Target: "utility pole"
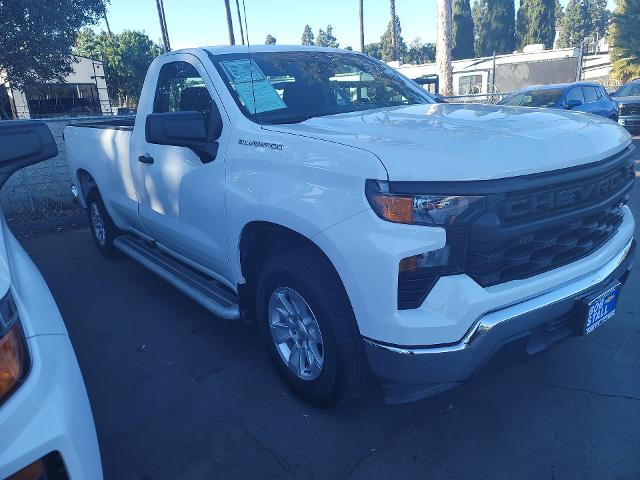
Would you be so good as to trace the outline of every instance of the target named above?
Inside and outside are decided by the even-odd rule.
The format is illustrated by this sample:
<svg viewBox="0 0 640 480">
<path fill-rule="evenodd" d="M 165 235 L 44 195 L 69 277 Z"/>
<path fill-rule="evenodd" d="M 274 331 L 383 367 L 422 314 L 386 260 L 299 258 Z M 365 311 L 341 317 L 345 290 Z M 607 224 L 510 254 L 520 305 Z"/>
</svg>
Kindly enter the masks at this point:
<svg viewBox="0 0 640 480">
<path fill-rule="evenodd" d="M 438 0 L 437 4 L 438 12 L 438 23 L 436 53 L 436 59 L 437 69 L 440 81 L 441 91 L 443 96 L 448 96 L 453 94 L 452 68 L 452 60 L 451 56 L 452 52 L 452 0 Z"/>
<path fill-rule="evenodd" d="M 398 61 L 397 54 L 397 47 L 398 49 L 397 40 L 397 32 L 396 15 L 395 0 L 390 0 L 391 20 L 391 30 L 392 52 L 392 61 Z"/>
<path fill-rule="evenodd" d="M 163 3 L 163 0 L 156 0 L 156 2 L 158 13 L 161 31 L 164 49 L 167 52 L 171 51 L 171 49 L 167 27 L 166 20 Z"/>
<path fill-rule="evenodd" d="M 237 12 L 238 20 L 240 28 L 241 37 L 242 45 L 245 45 L 245 39 L 244 34 L 243 23 L 240 9 L 239 0 L 236 0 Z"/>
<path fill-rule="evenodd" d="M 364 28 L 363 7 L 363 0 L 359 0 L 359 13 L 360 35 L 360 50 L 363 54 L 365 51 Z"/>
<path fill-rule="evenodd" d="M 106 6 L 107 5 L 103 5 L 103 16 L 106 26 L 107 32 L 110 38 L 112 35 L 112 34 L 108 20 Z"/>
<path fill-rule="evenodd" d="M 229 0 L 224 0 L 226 12 L 226 16 L 227 24 L 228 28 L 229 40 L 230 45 L 235 45 L 235 38 L 233 28 L 232 18 Z"/>
</svg>

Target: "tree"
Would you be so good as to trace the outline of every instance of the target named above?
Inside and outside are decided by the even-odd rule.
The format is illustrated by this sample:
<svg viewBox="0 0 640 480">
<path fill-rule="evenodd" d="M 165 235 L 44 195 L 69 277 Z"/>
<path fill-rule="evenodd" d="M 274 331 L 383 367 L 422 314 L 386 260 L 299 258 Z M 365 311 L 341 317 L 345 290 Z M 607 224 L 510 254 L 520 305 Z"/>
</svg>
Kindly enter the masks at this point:
<svg viewBox="0 0 640 480">
<path fill-rule="evenodd" d="M 559 47 L 580 47 L 585 37 L 589 35 L 592 27 L 591 22 L 588 3 L 584 0 L 570 0 L 565 7 L 564 18 L 562 25 L 562 29 L 559 40 Z"/>
<path fill-rule="evenodd" d="M 609 35 L 610 52 L 612 63 L 612 76 L 620 81 L 624 82 L 640 77 L 640 0 L 618 0 L 616 8 L 611 17 L 611 25 Z"/>
<path fill-rule="evenodd" d="M 114 99 L 116 104 L 121 105 L 133 106 L 137 104 L 147 70 L 154 58 L 163 53 L 162 48 L 156 44 L 143 32 L 125 31 L 120 34 L 110 35 L 104 32 L 97 34 L 90 28 L 85 28 L 78 34 L 75 51 L 77 55 L 93 58 L 103 62 L 105 75 L 110 97 Z"/>
<path fill-rule="evenodd" d="M 460 59 L 473 58 L 474 54 L 474 28 L 470 3 L 470 0 L 453 0 L 452 36 L 453 38 L 452 47 L 452 56 L 455 60 Z"/>
<path fill-rule="evenodd" d="M 599 38 L 606 36 L 610 17 L 610 13 L 606 7 L 607 3 L 606 0 L 570 0 L 565 9 L 562 24 L 562 31 L 559 40 L 560 47 L 579 47 L 585 38 L 591 36 Z"/>
<path fill-rule="evenodd" d="M 377 43 L 372 43 L 365 45 L 364 53 L 372 57 L 377 59 L 382 60 L 382 46 L 380 42 L 375 42 Z"/>
<path fill-rule="evenodd" d="M 512 53 L 515 49 L 515 11 L 514 0 L 487 0 L 486 5 L 486 11 L 484 15 L 482 29 L 483 30 L 479 46 L 480 56 L 491 56 L 493 53 L 500 54 Z"/>
<path fill-rule="evenodd" d="M 452 5 L 451 0 L 438 0 L 438 25 L 436 49 L 436 62 L 439 79 L 440 91 L 445 96 L 453 94 L 452 67 L 452 61 L 451 57 L 452 51 Z"/>
<path fill-rule="evenodd" d="M 333 27 L 330 25 L 328 25 L 326 31 L 320 29 L 318 34 L 316 38 L 316 45 L 324 47 L 339 48 L 339 43 L 336 38 L 333 34 Z"/>
<path fill-rule="evenodd" d="M 484 32 L 487 6 L 486 0 L 475 0 L 472 9 L 472 18 L 474 26 L 474 52 L 476 57 L 481 56 L 481 45 L 484 40 L 485 30 Z"/>
<path fill-rule="evenodd" d="M 265 40 L 265 45 L 272 45 L 276 44 L 277 39 L 270 34 L 268 34 Z"/>
<path fill-rule="evenodd" d="M 53 81 L 63 82 L 66 75 L 72 72 L 74 59 L 71 55 L 77 33 L 83 26 L 93 24 L 103 15 L 106 0 L 59 0 L 53 1 L 31 0 L 0 1 L 0 71 L 4 71 L 8 80 L 17 88 Z"/>
<path fill-rule="evenodd" d="M 314 35 L 310 26 L 307 24 L 304 29 L 301 39 L 301 45 L 314 45 Z"/>
<path fill-rule="evenodd" d="M 226 18 L 228 30 L 229 37 L 229 41 L 230 45 L 235 45 L 235 39 L 231 12 L 229 0 L 224 0 L 225 7 L 226 13 Z"/>
<path fill-rule="evenodd" d="M 436 50 L 434 43 L 423 43 L 420 37 L 416 37 L 409 45 L 409 49 L 406 58 L 405 62 L 412 64 L 422 64 L 434 62 Z"/>
<path fill-rule="evenodd" d="M 381 49 L 381 59 L 386 62 L 394 61 L 394 55 L 392 35 L 393 25 L 391 21 L 389 21 L 387 28 L 380 41 Z M 404 59 L 408 49 L 401 34 L 401 24 L 399 19 L 396 15 L 396 23 L 395 28 L 397 39 L 396 56 L 395 58 Z"/>
<path fill-rule="evenodd" d="M 359 17 L 360 39 L 360 51 L 363 52 L 365 51 L 364 27 L 363 5 L 363 0 L 359 0 Z"/>
<path fill-rule="evenodd" d="M 552 48 L 554 43 L 556 26 L 555 11 L 556 7 L 555 2 L 558 0 L 521 0 L 519 9 L 517 14 L 516 29 L 516 34 L 518 49 L 521 50 L 527 45 L 534 44 L 544 44 L 547 49 Z"/>
<path fill-rule="evenodd" d="M 555 0 L 555 15 L 556 25 L 561 25 L 564 18 L 564 9 L 562 5 L 559 1 L 560 0 Z"/>
</svg>

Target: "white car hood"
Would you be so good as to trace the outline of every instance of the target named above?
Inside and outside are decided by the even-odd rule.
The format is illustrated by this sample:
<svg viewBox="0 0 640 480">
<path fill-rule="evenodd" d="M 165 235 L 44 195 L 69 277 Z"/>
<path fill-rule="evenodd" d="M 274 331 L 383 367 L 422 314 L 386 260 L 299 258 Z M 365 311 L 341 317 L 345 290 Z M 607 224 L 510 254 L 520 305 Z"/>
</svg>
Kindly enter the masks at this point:
<svg viewBox="0 0 640 480">
<path fill-rule="evenodd" d="M 565 168 L 601 160 L 622 150 L 630 143 L 630 135 L 614 122 L 589 114 L 559 110 L 485 105 L 427 104 L 317 117 L 298 124 L 270 126 L 265 128 L 349 145 L 367 150 L 377 155 L 388 171 L 389 179 L 397 181 L 427 181 L 482 180 L 518 176 Z"/>
</svg>

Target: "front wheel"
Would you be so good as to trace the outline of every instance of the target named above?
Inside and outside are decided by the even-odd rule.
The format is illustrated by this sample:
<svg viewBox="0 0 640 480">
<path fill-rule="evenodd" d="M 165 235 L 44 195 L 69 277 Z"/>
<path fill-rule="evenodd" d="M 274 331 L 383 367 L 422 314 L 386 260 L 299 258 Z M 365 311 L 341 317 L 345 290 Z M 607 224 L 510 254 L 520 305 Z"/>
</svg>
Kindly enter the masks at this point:
<svg viewBox="0 0 640 480">
<path fill-rule="evenodd" d="M 350 303 L 339 278 L 326 258 L 312 249 L 300 249 L 279 254 L 267 262 L 259 277 L 256 299 L 258 324 L 264 344 L 280 376 L 293 392 L 308 403 L 325 408 L 334 407 L 354 399 L 366 389 L 370 374 L 361 339 Z"/>
</svg>

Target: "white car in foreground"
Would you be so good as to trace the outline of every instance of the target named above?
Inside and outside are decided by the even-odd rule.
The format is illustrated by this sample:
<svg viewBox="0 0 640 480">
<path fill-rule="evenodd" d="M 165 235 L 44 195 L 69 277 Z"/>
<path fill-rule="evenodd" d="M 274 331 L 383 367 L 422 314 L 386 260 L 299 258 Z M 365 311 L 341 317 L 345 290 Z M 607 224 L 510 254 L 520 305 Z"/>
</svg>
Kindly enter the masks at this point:
<svg viewBox="0 0 640 480">
<path fill-rule="evenodd" d="M 0 479 L 83 479 L 98 480 L 102 478 L 102 469 L 94 423 L 83 379 L 66 329 L 55 302 L 42 276 L 8 228 L 4 216 L 0 215 Z M 0 125 L 0 187 L 15 170 L 54 156 L 58 153 L 55 142 L 45 122 L 32 121 L 3 121 Z"/>
</svg>

